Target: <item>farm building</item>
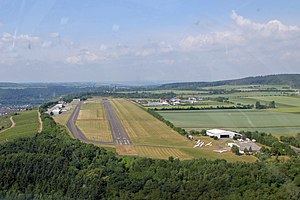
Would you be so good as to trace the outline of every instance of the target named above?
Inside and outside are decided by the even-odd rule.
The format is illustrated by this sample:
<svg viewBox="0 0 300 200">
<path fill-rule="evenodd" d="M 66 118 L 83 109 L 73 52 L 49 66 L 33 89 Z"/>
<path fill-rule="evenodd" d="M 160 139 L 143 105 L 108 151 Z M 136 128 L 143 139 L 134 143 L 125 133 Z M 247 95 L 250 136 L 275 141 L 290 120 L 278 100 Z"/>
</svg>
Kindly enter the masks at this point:
<svg viewBox="0 0 300 200">
<path fill-rule="evenodd" d="M 235 136 L 241 136 L 241 134 L 225 130 L 217 129 L 210 129 L 212 130 L 207 130 L 206 133 L 208 136 L 221 138 L 233 138 Z"/>
</svg>

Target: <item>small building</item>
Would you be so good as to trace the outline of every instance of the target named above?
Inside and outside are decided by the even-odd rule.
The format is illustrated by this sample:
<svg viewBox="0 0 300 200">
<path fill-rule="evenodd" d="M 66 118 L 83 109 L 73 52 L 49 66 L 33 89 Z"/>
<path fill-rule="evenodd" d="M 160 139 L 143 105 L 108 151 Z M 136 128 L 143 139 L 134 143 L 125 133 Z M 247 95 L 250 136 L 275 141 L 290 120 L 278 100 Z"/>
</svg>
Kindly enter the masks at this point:
<svg viewBox="0 0 300 200">
<path fill-rule="evenodd" d="M 225 130 L 217 129 L 210 129 L 212 130 L 207 130 L 206 133 L 208 136 L 215 137 L 220 138 L 218 139 L 225 138 L 233 138 L 235 136 L 242 136 L 241 134 Z"/>
<path fill-rule="evenodd" d="M 160 98 L 159 102 L 160 100 L 160 103 L 168 103 L 168 99 L 164 98 Z"/>
<path fill-rule="evenodd" d="M 157 102 L 148 102 L 148 104 L 146 105 L 151 106 L 170 106 L 170 104 L 166 102 L 161 102 L 163 103 Z"/>
<path fill-rule="evenodd" d="M 137 103 L 142 104 L 147 104 L 148 102 L 148 100 L 143 99 L 140 99 L 136 100 Z"/>
</svg>

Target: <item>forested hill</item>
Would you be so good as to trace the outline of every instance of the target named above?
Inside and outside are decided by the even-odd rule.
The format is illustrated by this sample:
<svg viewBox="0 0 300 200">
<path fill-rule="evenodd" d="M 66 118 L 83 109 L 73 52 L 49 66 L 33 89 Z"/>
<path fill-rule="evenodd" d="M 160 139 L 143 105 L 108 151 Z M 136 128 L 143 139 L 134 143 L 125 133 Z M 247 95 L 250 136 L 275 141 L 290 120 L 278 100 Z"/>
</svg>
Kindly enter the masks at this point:
<svg viewBox="0 0 300 200">
<path fill-rule="evenodd" d="M 160 85 L 158 89 L 197 89 L 203 87 L 215 86 L 228 85 L 287 85 L 291 86 L 295 88 L 300 88 L 300 74 L 280 74 L 276 75 L 270 75 L 262 76 L 250 77 L 239 79 L 230 80 L 226 80 L 210 82 L 190 82 L 172 83 Z"/>
</svg>

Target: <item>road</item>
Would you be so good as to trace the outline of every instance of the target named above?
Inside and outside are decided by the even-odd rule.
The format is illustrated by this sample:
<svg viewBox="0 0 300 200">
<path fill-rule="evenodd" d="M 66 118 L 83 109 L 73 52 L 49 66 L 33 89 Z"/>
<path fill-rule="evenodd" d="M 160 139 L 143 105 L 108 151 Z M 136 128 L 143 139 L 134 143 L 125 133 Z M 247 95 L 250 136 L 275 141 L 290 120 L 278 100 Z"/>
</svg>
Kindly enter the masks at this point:
<svg viewBox="0 0 300 200">
<path fill-rule="evenodd" d="M 70 131 L 74 137 L 75 138 L 80 140 L 84 142 L 98 144 L 114 145 L 118 146 L 131 145 L 132 143 L 127 133 L 120 120 L 116 114 L 114 109 L 111 105 L 110 101 L 108 99 L 104 99 L 103 102 L 106 113 L 107 118 L 109 122 L 112 133 L 113 138 L 113 142 L 105 142 L 92 140 L 88 139 L 76 125 L 76 121 L 78 117 L 80 109 L 83 103 L 82 101 L 78 103 L 78 104 L 74 110 L 67 123 L 67 126 Z"/>
<path fill-rule="evenodd" d="M 109 122 L 113 137 L 115 145 L 120 146 L 127 145 L 131 145 L 132 143 L 124 127 L 116 113 L 110 102 L 111 101 L 107 99 L 103 99 L 103 102 L 107 118 Z"/>
</svg>

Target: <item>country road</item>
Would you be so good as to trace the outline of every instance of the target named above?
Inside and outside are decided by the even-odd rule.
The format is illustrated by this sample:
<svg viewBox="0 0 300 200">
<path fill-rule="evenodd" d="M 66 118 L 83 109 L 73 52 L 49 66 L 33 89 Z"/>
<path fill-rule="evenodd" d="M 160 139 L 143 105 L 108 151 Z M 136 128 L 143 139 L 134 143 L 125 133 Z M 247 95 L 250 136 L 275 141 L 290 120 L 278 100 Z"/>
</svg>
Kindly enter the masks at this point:
<svg viewBox="0 0 300 200">
<path fill-rule="evenodd" d="M 91 140 L 87 138 L 84 134 L 76 125 L 76 121 L 78 117 L 80 109 L 83 103 L 82 101 L 78 103 L 78 104 L 71 115 L 70 118 L 67 123 L 67 126 L 70 131 L 74 137 L 75 138 L 80 140 L 84 142 L 96 144 L 113 145 L 121 146 L 126 145 L 131 145 L 132 143 L 125 130 L 125 129 L 122 124 L 115 112 L 109 101 L 110 100 L 104 99 L 103 102 L 107 117 L 108 120 L 111 128 L 113 138 L 114 142 L 106 142 Z"/>
</svg>

